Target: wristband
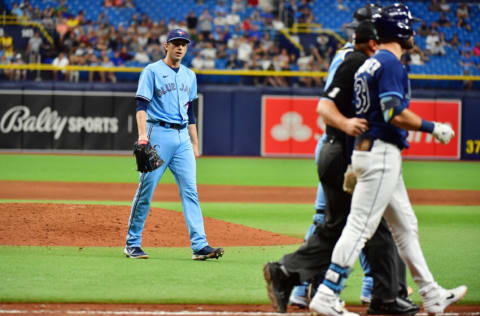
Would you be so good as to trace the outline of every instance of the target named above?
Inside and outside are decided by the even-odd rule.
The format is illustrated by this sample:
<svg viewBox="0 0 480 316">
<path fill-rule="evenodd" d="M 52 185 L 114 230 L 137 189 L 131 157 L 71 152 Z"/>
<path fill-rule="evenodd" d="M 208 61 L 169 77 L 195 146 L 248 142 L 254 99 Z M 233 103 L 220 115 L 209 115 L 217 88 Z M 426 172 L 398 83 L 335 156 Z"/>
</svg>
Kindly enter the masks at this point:
<svg viewBox="0 0 480 316">
<path fill-rule="evenodd" d="M 434 127 L 435 126 L 433 122 L 422 119 L 421 125 L 419 129 L 420 131 L 429 133 L 433 133 Z"/>
</svg>

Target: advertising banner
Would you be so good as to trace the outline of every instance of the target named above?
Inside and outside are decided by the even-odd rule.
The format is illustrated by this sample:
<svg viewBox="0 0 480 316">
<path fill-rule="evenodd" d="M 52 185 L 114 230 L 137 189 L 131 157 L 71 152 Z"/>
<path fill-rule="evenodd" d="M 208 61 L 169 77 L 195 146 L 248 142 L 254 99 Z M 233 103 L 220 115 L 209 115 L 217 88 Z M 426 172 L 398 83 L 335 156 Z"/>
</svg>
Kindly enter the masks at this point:
<svg viewBox="0 0 480 316">
<path fill-rule="evenodd" d="M 0 108 L 0 149 L 60 149 L 83 150 L 131 150 L 133 143 L 137 137 L 137 131 L 135 119 L 135 104 L 133 92 L 62 91 L 42 90 L 0 90 L 1 99 Z"/>
<path fill-rule="evenodd" d="M 410 147 L 402 151 L 402 156 L 408 158 L 423 158 L 428 159 L 432 158 L 439 159 L 460 159 L 461 129 L 461 100 L 421 99 L 413 99 L 410 103 L 409 109 L 424 119 L 449 124 L 455 132 L 455 136 L 447 145 L 443 145 L 430 134 L 417 131 L 410 131 L 407 139 Z"/>
<path fill-rule="evenodd" d="M 324 132 L 324 125 L 316 112 L 316 108 L 320 98 L 317 97 L 285 96 L 263 96 L 262 101 L 262 123 L 261 156 L 313 156 L 317 141 Z"/>
<path fill-rule="evenodd" d="M 317 139 L 323 134 L 324 124 L 316 112 L 319 97 L 283 96 L 263 96 L 262 105 L 262 129 L 261 156 L 313 156 Z M 425 119 L 450 124 L 456 135 L 448 145 L 444 145 L 435 140 L 431 134 L 419 132 L 410 132 L 408 138 L 411 147 L 403 152 L 403 156 L 407 158 L 438 159 L 460 159 L 461 129 L 461 100 L 413 99 L 410 104 L 410 109 Z"/>
</svg>

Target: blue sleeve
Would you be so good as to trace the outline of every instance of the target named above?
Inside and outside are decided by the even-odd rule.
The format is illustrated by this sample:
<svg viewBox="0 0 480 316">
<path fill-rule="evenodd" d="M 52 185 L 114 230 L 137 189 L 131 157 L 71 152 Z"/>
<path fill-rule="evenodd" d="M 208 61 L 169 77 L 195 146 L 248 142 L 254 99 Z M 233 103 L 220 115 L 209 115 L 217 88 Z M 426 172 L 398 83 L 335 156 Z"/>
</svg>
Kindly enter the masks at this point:
<svg viewBox="0 0 480 316">
<path fill-rule="evenodd" d="M 197 81 L 195 73 L 192 71 L 193 78 L 191 88 L 189 99 L 190 102 L 198 98 L 197 93 Z"/>
<path fill-rule="evenodd" d="M 406 71 L 403 66 L 400 62 L 396 60 L 395 62 L 389 62 L 383 65 L 376 74 L 378 74 L 377 83 L 378 81 L 378 94 L 379 99 L 388 96 L 396 96 L 401 100 L 405 100 L 405 91 L 404 72 Z"/>
<path fill-rule="evenodd" d="M 196 122 L 194 114 L 194 104 L 197 102 L 189 102 L 187 111 L 188 117 L 188 123 L 189 125 L 197 123 Z"/>
<path fill-rule="evenodd" d="M 144 68 L 140 76 L 137 90 L 136 95 L 136 99 L 143 99 L 148 102 L 152 100 L 154 88 L 154 75 L 152 71 L 148 68 Z"/>
<path fill-rule="evenodd" d="M 146 111 L 148 106 L 149 102 L 145 100 L 142 98 L 137 98 L 136 101 L 136 111 Z"/>
</svg>

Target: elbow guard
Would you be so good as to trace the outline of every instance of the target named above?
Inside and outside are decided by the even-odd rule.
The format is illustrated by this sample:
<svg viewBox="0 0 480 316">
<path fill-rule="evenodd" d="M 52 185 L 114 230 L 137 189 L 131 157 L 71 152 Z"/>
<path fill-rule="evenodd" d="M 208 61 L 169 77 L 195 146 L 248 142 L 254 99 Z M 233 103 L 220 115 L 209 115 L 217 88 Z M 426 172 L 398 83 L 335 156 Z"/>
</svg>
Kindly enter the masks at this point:
<svg viewBox="0 0 480 316">
<path fill-rule="evenodd" d="M 402 102 L 400 98 L 394 95 L 388 95 L 390 96 L 385 96 L 380 99 L 380 103 L 383 115 L 384 121 L 389 123 L 391 119 L 395 116 L 402 112 L 402 110 L 407 106 L 402 106 Z"/>
</svg>

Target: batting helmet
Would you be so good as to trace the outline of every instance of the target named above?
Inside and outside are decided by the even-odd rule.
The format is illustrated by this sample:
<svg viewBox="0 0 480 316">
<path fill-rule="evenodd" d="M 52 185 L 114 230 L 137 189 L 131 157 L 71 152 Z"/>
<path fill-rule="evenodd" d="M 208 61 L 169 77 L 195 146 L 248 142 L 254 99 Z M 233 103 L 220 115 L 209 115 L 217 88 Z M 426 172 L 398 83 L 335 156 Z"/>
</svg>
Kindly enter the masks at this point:
<svg viewBox="0 0 480 316">
<path fill-rule="evenodd" d="M 383 7 L 380 13 L 374 16 L 374 22 L 379 34 L 380 40 L 384 42 L 397 40 L 401 44 L 403 48 L 412 48 L 408 41 L 415 33 L 412 24 L 418 19 L 413 18 L 410 11 L 406 5 L 399 3 L 395 3 L 395 4 Z"/>
</svg>

